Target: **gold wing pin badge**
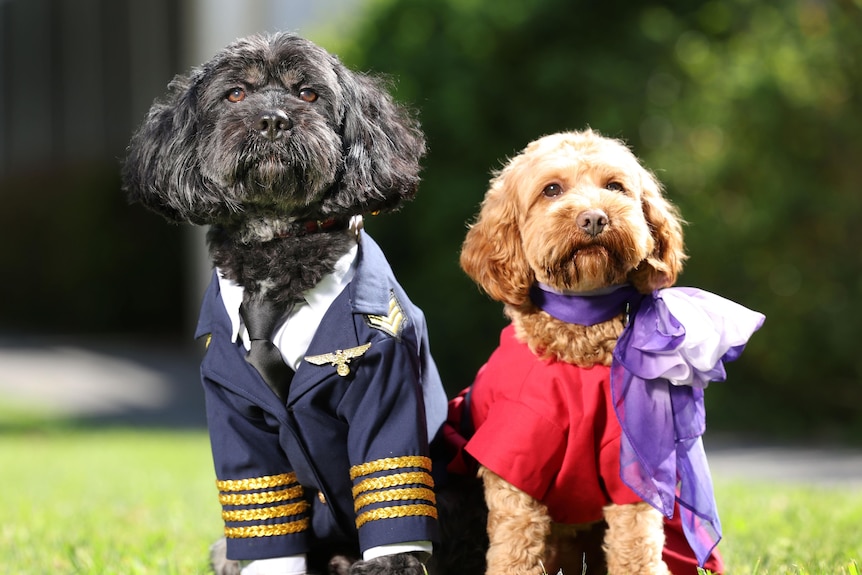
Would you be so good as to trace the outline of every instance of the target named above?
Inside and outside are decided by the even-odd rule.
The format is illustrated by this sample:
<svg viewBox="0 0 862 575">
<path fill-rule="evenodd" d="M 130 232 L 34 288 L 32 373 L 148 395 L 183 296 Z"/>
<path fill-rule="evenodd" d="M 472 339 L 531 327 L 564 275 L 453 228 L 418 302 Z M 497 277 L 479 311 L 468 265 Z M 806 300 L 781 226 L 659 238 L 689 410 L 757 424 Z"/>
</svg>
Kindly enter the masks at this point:
<svg viewBox="0 0 862 575">
<path fill-rule="evenodd" d="M 315 365 L 324 365 L 328 363 L 336 367 L 336 372 L 342 377 L 347 376 L 350 372 L 349 364 L 352 359 L 362 356 L 370 347 L 371 343 L 369 343 L 344 350 L 337 350 L 333 353 L 329 353 L 318 355 L 305 357 L 304 360 Z"/>
</svg>

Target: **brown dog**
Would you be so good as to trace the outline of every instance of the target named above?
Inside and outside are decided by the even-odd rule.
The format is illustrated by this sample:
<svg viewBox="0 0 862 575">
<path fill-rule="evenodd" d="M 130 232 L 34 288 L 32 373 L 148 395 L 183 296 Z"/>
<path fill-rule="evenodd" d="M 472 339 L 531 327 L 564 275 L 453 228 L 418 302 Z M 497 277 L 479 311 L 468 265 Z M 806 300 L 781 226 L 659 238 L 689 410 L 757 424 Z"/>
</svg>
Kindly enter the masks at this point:
<svg viewBox="0 0 862 575">
<path fill-rule="evenodd" d="M 488 510 L 488 575 L 554 573 L 561 567 L 566 575 L 577 575 L 585 566 L 595 573 L 654 575 L 697 572 L 695 560 L 678 523 L 674 524 L 630 489 L 620 476 L 621 425 L 617 420 L 609 380 L 615 346 L 629 319 L 624 307 L 591 326 L 566 322 L 540 309 L 534 292 L 539 285 L 558 294 L 603 294 L 620 286 L 643 295 L 673 285 L 685 259 L 681 222 L 677 210 L 662 196 L 661 185 L 624 144 L 588 131 L 549 135 L 533 142 L 494 176 L 476 221 L 469 229 L 460 258 L 463 269 L 492 298 L 503 303 L 512 324 L 503 331 L 501 344 L 473 384 L 467 410 L 476 429 L 465 450 L 478 461 Z M 723 567 L 715 552 L 705 566 L 718 573 Z M 591 540 L 600 541 L 603 552 L 589 549 Z M 462 394 L 452 405 L 467 404 Z"/>
</svg>

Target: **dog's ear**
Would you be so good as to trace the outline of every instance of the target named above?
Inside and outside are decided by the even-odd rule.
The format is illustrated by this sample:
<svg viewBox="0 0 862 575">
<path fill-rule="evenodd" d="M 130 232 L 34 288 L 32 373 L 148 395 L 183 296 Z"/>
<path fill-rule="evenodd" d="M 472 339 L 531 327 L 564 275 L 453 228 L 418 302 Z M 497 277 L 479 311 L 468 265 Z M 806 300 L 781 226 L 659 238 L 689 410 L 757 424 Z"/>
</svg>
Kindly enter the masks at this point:
<svg viewBox="0 0 862 575">
<path fill-rule="evenodd" d="M 519 229 L 515 174 L 511 163 L 493 179 L 484 199 L 476 222 L 471 225 L 462 246 L 459 265 L 492 299 L 514 306 L 520 306 L 528 299 L 530 287 L 534 281 L 535 276 L 527 261 L 522 244 L 522 239 Z"/>
<path fill-rule="evenodd" d="M 645 218 L 649 226 L 654 244 L 652 251 L 629 276 L 629 280 L 641 293 L 648 293 L 656 289 L 672 286 L 676 281 L 678 274 L 682 271 L 683 263 L 687 257 L 684 251 L 682 227 L 683 222 L 676 207 L 669 202 L 662 194 L 662 187 L 658 180 L 647 170 L 642 170 L 641 182 L 642 192 L 642 206 Z"/>
<path fill-rule="evenodd" d="M 420 160 L 425 155 L 425 139 L 418 122 L 407 109 L 394 101 L 381 78 L 353 72 L 339 64 L 336 69 L 344 94 L 345 108 L 342 121 L 342 137 L 344 149 L 344 163 L 343 172 L 334 190 L 324 201 L 324 210 L 338 213 L 358 209 L 362 214 L 396 209 L 403 200 L 412 199 L 419 185 Z"/>
<path fill-rule="evenodd" d="M 167 95 L 153 104 L 145 120 L 131 139 L 122 169 L 123 187 L 131 202 L 137 202 L 175 222 L 206 223 L 205 213 L 210 209 L 214 210 L 219 205 L 220 197 L 202 177 L 197 151 L 198 125 L 198 91 L 196 79 L 203 72 L 195 69 L 190 76 L 176 76 L 169 85 Z"/>
</svg>

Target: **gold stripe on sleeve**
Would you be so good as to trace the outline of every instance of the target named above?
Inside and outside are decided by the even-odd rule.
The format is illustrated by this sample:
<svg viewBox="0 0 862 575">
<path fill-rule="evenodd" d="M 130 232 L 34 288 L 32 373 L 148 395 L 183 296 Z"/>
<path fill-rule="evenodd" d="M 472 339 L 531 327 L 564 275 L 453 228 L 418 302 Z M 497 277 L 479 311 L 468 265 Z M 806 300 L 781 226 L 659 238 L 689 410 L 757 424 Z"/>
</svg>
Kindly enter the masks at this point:
<svg viewBox="0 0 862 575">
<path fill-rule="evenodd" d="M 221 491 L 231 492 L 252 490 L 259 489 L 269 489 L 296 484 L 297 480 L 295 472 L 277 475 L 235 480 L 222 480 L 216 482 L 217 488 Z"/>
<path fill-rule="evenodd" d="M 430 487 L 434 487 L 434 481 L 429 473 L 422 471 L 415 472 L 407 472 L 365 479 L 361 481 L 352 488 L 354 499 L 363 492 L 393 487 L 399 487 L 412 484 L 418 484 Z"/>
<path fill-rule="evenodd" d="M 276 536 L 299 533 L 308 530 L 310 521 L 307 517 L 299 520 L 286 523 L 271 525 L 260 525 L 245 527 L 226 527 L 224 532 L 226 537 L 235 539 L 242 538 L 251 538 Z"/>
<path fill-rule="evenodd" d="M 356 523 L 358 529 L 367 522 L 372 521 L 385 519 L 415 516 L 427 516 L 437 518 L 437 511 L 435 507 L 431 505 L 417 504 L 412 505 L 406 505 L 387 507 L 370 510 L 357 516 Z"/>
<path fill-rule="evenodd" d="M 297 503 L 268 507 L 238 510 L 226 510 L 222 512 L 222 517 L 225 522 L 257 521 L 287 517 L 301 514 L 309 509 L 309 504 L 305 501 L 301 501 Z"/>
<path fill-rule="evenodd" d="M 424 500 L 432 503 L 436 503 L 436 496 L 432 490 L 425 488 L 408 488 L 404 489 L 393 489 L 363 494 L 359 497 L 355 499 L 355 511 L 359 512 L 362 508 L 376 503 L 411 500 Z"/>
<path fill-rule="evenodd" d="M 431 462 L 430 458 L 422 456 L 404 456 L 400 457 L 380 459 L 374 461 L 353 466 L 350 470 L 350 476 L 352 480 L 375 472 L 400 469 L 409 468 L 421 468 L 431 471 Z"/>
<path fill-rule="evenodd" d="M 300 485 L 283 490 L 260 492 L 240 494 L 241 493 L 219 493 L 219 500 L 222 505 L 231 505 L 235 506 L 248 505 L 254 505 L 274 503 L 301 498 L 303 495 L 303 489 Z"/>
</svg>

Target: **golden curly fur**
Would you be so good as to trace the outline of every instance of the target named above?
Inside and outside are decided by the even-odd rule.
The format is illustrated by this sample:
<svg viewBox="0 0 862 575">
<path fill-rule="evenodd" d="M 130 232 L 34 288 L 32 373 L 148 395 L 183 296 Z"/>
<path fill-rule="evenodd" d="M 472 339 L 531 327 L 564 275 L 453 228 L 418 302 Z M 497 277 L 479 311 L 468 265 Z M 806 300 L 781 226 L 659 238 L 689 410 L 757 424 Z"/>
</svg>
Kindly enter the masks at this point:
<svg viewBox="0 0 862 575">
<path fill-rule="evenodd" d="M 553 318 L 530 303 L 529 290 L 538 281 L 564 292 L 586 292 L 628 282 L 644 293 L 674 284 L 685 259 L 681 220 L 676 209 L 663 197 L 661 185 L 624 144 L 589 130 L 549 135 L 532 142 L 493 177 L 476 221 L 470 228 L 463 245 L 460 262 L 465 272 L 492 298 L 503 303 L 519 337 L 540 358 L 550 357 L 585 367 L 610 364 L 615 343 L 625 324 L 622 316 L 594 326 L 571 325 Z M 586 526 L 552 526 L 546 507 L 484 467 L 480 471 L 489 512 L 487 573 L 495 575 L 538 575 L 542 570 L 574 565 L 580 558 L 564 557 L 567 546 Z M 645 503 L 624 506 L 608 505 L 603 513 L 607 524 L 603 545 L 608 571 L 613 575 L 663 575 L 669 572 L 661 558 L 664 539 L 661 515 Z"/>
</svg>

